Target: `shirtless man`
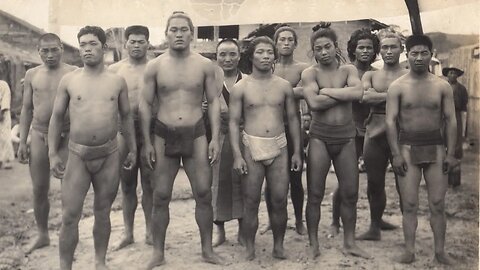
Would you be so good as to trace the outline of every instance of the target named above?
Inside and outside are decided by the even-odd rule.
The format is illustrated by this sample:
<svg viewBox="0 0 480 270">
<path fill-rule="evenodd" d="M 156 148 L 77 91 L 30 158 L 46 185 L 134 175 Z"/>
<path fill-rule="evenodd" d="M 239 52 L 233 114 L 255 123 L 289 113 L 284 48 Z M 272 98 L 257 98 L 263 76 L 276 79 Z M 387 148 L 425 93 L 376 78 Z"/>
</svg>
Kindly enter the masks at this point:
<svg viewBox="0 0 480 270">
<path fill-rule="evenodd" d="M 117 119 L 119 114 L 128 144 L 129 152 L 123 165 L 125 169 L 131 169 L 136 164 L 136 151 L 135 136 L 129 106 L 127 84 L 122 77 L 106 70 L 103 60 L 104 55 L 106 38 L 105 32 L 101 28 L 94 26 L 86 26 L 80 30 L 77 36 L 80 48 L 80 54 L 84 67 L 64 76 L 59 85 L 50 123 L 48 141 L 50 146 L 49 150 L 50 168 L 56 173 L 65 176 L 62 185 L 62 225 L 59 238 L 60 262 L 60 269 L 71 269 L 75 250 L 78 240 L 78 223 L 81 217 L 84 200 L 91 184 L 94 189 L 94 215 L 95 219 L 93 230 L 96 269 L 108 269 L 105 264 L 105 260 L 111 228 L 110 219 L 111 206 L 118 191 L 120 166 L 119 155 L 117 145 L 117 134 L 118 130 Z M 69 152 L 68 160 L 65 167 L 58 154 L 58 149 L 63 118 L 68 107 L 70 113 L 71 125 L 70 140 L 68 144 Z"/>
<path fill-rule="evenodd" d="M 21 163 L 29 163 L 30 172 L 33 188 L 33 194 L 34 214 L 37 225 L 38 234 L 37 238 L 28 248 L 26 252 L 27 254 L 36 249 L 49 245 L 48 219 L 50 207 L 48 196 L 50 184 L 50 162 L 48 156 L 48 126 L 52 112 L 55 97 L 60 79 L 67 73 L 72 71 L 77 68 L 61 62 L 61 58 L 63 53 L 63 48 L 60 38 L 56 35 L 52 33 L 46 33 L 39 38 L 38 52 L 42 60 L 43 64 L 27 71 L 25 77 L 24 84 L 23 105 L 20 118 L 20 141 L 18 151 L 18 158 Z M 63 162 L 67 160 L 67 147 L 69 126 L 68 113 L 64 122 L 62 138 L 59 143 L 59 151 Z M 29 147 L 27 143 L 29 135 L 30 127 L 31 125 L 31 142 Z"/>
<path fill-rule="evenodd" d="M 173 184 L 180 166 L 180 158 L 189 179 L 196 204 L 195 216 L 200 232 L 203 259 L 208 263 L 223 264 L 223 259 L 213 252 L 212 241 L 213 216 L 211 186 L 212 182 L 211 173 L 211 165 L 217 161 L 219 145 L 218 141 L 220 116 L 219 107 L 219 92 L 215 82 L 215 71 L 214 64 L 208 59 L 190 50 L 190 43 L 193 38 L 194 27 L 190 17 L 182 12 L 174 12 L 168 19 L 165 34 L 169 44 L 169 49 L 165 53 L 148 63 L 145 71 L 144 88 L 139 109 L 144 140 L 144 157 L 148 165 L 153 171 L 152 183 L 153 191 L 152 229 L 153 241 L 153 255 L 146 269 L 150 269 L 165 263 L 164 255 L 166 230 L 169 222 L 169 204 L 171 199 Z M 212 134 L 212 141 L 208 145 L 205 133 L 205 127 L 202 116 L 202 97 L 206 94 L 208 105 L 208 111 Z M 150 135 L 151 108 L 154 98 L 158 98 L 159 106 L 153 129 L 153 145 Z"/>
<path fill-rule="evenodd" d="M 252 40 L 246 56 L 251 60 L 252 74 L 235 85 L 230 99 L 230 135 L 234 157 L 234 169 L 243 176 L 242 183 L 244 198 L 244 208 L 243 227 L 246 249 L 246 260 L 253 260 L 255 256 L 255 235 L 258 228 L 258 210 L 261 197 L 261 191 L 264 178 L 266 177 L 266 188 L 270 194 L 271 210 L 270 217 L 274 241 L 273 257 L 280 259 L 286 259 L 283 244 L 287 220 L 288 170 L 301 171 L 302 167 L 300 140 L 300 124 L 298 114 L 296 110 L 294 95 L 291 84 L 287 81 L 271 73 L 276 54 L 274 42 L 268 37 L 258 37 Z M 288 167 L 288 155 L 285 131 L 284 114 L 285 110 L 290 128 L 289 132 L 293 142 L 294 151 L 290 161 L 292 166 Z M 242 115 L 244 122 L 244 129 L 242 133 L 242 142 L 245 146 L 242 153 L 240 146 L 239 125 Z"/>
<path fill-rule="evenodd" d="M 379 41 L 376 35 L 372 34 L 370 30 L 366 29 L 359 29 L 352 33 L 347 43 L 347 50 L 349 59 L 357 69 L 360 80 L 366 72 L 371 70 L 375 70 L 375 68 L 371 66 L 379 52 Z M 356 128 L 355 142 L 356 152 L 356 158 L 358 159 L 359 169 L 365 170 L 363 162 L 363 150 L 365 131 L 365 127 L 364 123 L 369 113 L 370 108 L 367 104 L 363 104 L 358 101 L 352 101 L 352 108 L 353 118 Z M 340 223 L 340 199 L 337 187 L 332 198 L 332 220 L 330 236 L 334 237 L 339 233 Z"/>
<path fill-rule="evenodd" d="M 149 46 L 149 31 L 147 27 L 138 25 L 126 27 L 125 34 L 126 41 L 125 46 L 129 55 L 126 59 L 112 65 L 108 69 L 124 78 L 127 84 L 129 101 L 134 123 L 137 151 L 137 160 L 139 164 L 130 170 L 121 169 L 120 176 L 120 180 L 123 196 L 122 206 L 123 210 L 123 217 L 125 229 L 123 240 L 118 245 L 115 249 L 120 249 L 133 243 L 134 241 L 133 229 L 135 213 L 138 201 L 137 196 L 137 175 L 140 168 L 142 191 L 142 207 L 144 212 L 146 229 L 146 244 L 152 244 L 151 229 L 152 190 L 149 178 L 151 174 L 151 172 L 140 159 L 140 155 L 143 144 L 139 117 L 138 112 L 140 90 L 142 87 L 144 72 L 147 62 L 147 50 Z M 127 142 L 124 137 L 122 130 L 118 136 L 120 161 L 123 161 L 128 153 L 127 148 Z"/>
<path fill-rule="evenodd" d="M 288 26 L 285 25 L 278 28 L 274 35 L 274 41 L 279 58 L 275 64 L 274 74 L 288 81 L 294 89 L 295 96 L 302 99 L 302 87 L 296 87 L 300 81 L 301 72 L 309 66 L 308 64 L 294 60 L 293 54 L 297 44 L 297 36 L 295 30 Z M 289 170 L 290 193 L 296 221 L 295 224 L 296 232 L 301 235 L 306 234 L 306 229 L 303 222 L 303 214 L 304 192 L 302 181 L 302 170 L 296 171 Z M 294 148 L 292 139 L 289 135 L 288 129 L 289 131 L 288 121 L 284 121 L 286 131 L 288 156 L 292 157 Z M 265 199 L 269 216 L 271 213 L 271 207 L 270 194 L 267 189 L 265 192 Z M 296 110 L 300 118 L 299 100 L 295 100 Z M 303 148 L 302 138 L 300 141 L 301 149 Z M 292 159 L 288 158 L 289 166 Z M 303 160 L 303 155 L 300 156 Z M 269 229 L 270 225 L 266 228 Z"/>
<path fill-rule="evenodd" d="M 446 228 L 445 205 L 445 196 L 448 185 L 448 174 L 459 162 L 455 159 L 456 123 L 452 89 L 447 82 L 430 73 L 428 69 L 432 54 L 432 43 L 429 37 L 422 35 L 414 35 L 407 38 L 406 43 L 407 56 L 410 67 L 409 72 L 392 83 L 387 93 L 386 119 L 388 140 L 393 157 L 392 166 L 399 179 L 400 192 L 402 196 L 403 212 L 403 228 L 405 243 L 405 249 L 403 253 L 397 260 L 402 263 L 412 263 L 415 259 L 415 238 L 417 223 L 418 195 L 420 182 L 423 174 L 427 185 L 428 199 L 431 214 L 430 223 L 433 232 L 435 249 L 435 259 L 442 264 L 452 264 L 444 250 Z M 447 152 L 445 153 L 444 141 L 441 129 L 445 127 L 447 139 Z"/>
<path fill-rule="evenodd" d="M 308 197 L 306 210 L 307 226 L 310 244 L 310 257 L 315 258 L 320 255 L 318 236 L 318 228 L 320 217 L 320 208 L 324 195 L 326 178 L 332 160 L 338 180 L 341 203 L 340 211 L 344 228 L 344 253 L 369 258 L 368 254 L 357 246 L 355 242 L 356 206 L 358 195 L 358 169 L 355 151 L 355 127 L 352 119 L 351 102 L 360 99 L 362 94 L 361 83 L 359 79 L 357 69 L 352 65 L 340 65 L 336 57 L 337 39 L 336 33 L 327 25 L 322 26 L 311 35 L 311 47 L 318 64 L 308 68 L 302 73 L 303 92 L 306 101 L 312 111 L 312 120 L 309 133 L 310 137 L 307 161 L 307 185 Z"/>
<path fill-rule="evenodd" d="M 405 68 L 401 67 L 399 63 L 399 58 L 403 50 L 401 39 L 396 34 L 385 31 L 379 32 L 380 42 L 380 51 L 384 64 L 382 69 L 375 71 L 367 71 L 363 77 L 362 82 L 364 91 L 362 103 L 371 106 L 370 115 L 366 122 L 365 144 L 363 153 L 366 169 L 368 182 L 367 191 L 370 208 L 371 221 L 369 230 L 357 238 L 361 240 L 370 240 L 377 241 L 381 239 L 381 229 L 393 229 L 397 227 L 382 220 L 383 213 L 386 206 L 385 179 L 385 175 L 388 163 L 392 160 L 391 152 L 387 142 L 385 115 L 385 107 L 387 90 L 391 83 L 408 72 Z"/>
</svg>

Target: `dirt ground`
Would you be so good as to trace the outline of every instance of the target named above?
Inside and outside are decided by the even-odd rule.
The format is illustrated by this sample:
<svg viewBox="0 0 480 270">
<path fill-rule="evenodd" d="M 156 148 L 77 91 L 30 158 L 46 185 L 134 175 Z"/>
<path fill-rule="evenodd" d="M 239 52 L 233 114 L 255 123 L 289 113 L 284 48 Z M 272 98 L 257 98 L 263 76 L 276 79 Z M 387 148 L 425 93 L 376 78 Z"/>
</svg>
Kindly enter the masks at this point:
<svg viewBox="0 0 480 270">
<path fill-rule="evenodd" d="M 309 260 L 306 255 L 308 237 L 296 234 L 293 228 L 294 224 L 293 209 L 289 200 L 289 217 L 285 243 L 288 259 L 283 261 L 273 259 L 271 255 L 272 241 L 271 231 L 263 235 L 256 234 L 257 258 L 251 262 L 246 262 L 243 258 L 243 248 L 236 243 L 237 222 L 226 222 L 227 243 L 214 249 L 229 262 L 228 266 L 219 266 L 207 265 L 201 261 L 198 230 L 194 218 L 194 204 L 185 174 L 181 171 L 175 182 L 173 200 L 170 206 L 171 219 L 167 233 L 166 256 L 167 264 L 157 269 L 232 269 L 236 270 L 277 269 L 283 270 L 308 269 L 458 269 L 478 269 L 479 217 L 478 207 L 479 175 L 478 150 L 471 150 L 466 152 L 462 167 L 462 185 L 455 190 L 449 189 L 446 198 L 447 225 L 446 248 L 447 252 L 457 264 L 453 267 L 445 268 L 433 261 L 433 238 L 428 219 L 429 215 L 425 184 L 421 184 L 419 216 L 416 246 L 417 254 L 416 261 L 409 266 L 394 263 L 392 259 L 401 252 L 403 237 L 401 229 L 383 233 L 381 242 L 359 241 L 359 245 L 375 257 L 371 261 L 349 256 L 344 256 L 341 252 L 343 238 L 342 234 L 333 239 L 327 238 L 329 225 L 331 221 L 331 196 L 337 181 L 334 174 L 329 174 L 327 182 L 326 194 L 322 207 L 322 217 L 319 230 L 322 255 L 315 261 Z M 49 225 L 52 246 L 38 250 L 26 257 L 22 251 L 26 245 L 35 235 L 33 216 L 30 179 L 27 165 L 16 164 L 12 171 L 0 170 L 0 269 L 58 269 L 58 230 L 61 222 L 60 185 L 58 179 L 52 179 L 50 197 L 51 207 Z M 152 248 L 144 243 L 145 229 L 142 209 L 137 209 L 135 228 L 136 243 L 120 251 L 110 251 L 107 255 L 108 264 L 111 269 L 142 269 L 150 257 Z M 80 239 L 75 256 L 74 269 L 94 269 L 94 257 L 92 233 L 93 220 L 92 213 L 92 192 L 90 191 L 84 206 L 84 213 L 80 225 Z M 401 216 L 392 173 L 388 173 L 386 187 L 388 199 L 384 219 L 401 226 Z M 360 176 L 360 187 L 358 207 L 357 234 L 364 232 L 369 226 L 369 211 L 366 193 L 366 176 L 363 172 Z M 121 196 L 119 192 L 111 214 L 112 228 L 110 248 L 121 239 L 123 228 L 121 209 Z M 262 202 L 259 216 L 260 230 L 266 225 L 268 221 L 264 202 Z"/>
</svg>

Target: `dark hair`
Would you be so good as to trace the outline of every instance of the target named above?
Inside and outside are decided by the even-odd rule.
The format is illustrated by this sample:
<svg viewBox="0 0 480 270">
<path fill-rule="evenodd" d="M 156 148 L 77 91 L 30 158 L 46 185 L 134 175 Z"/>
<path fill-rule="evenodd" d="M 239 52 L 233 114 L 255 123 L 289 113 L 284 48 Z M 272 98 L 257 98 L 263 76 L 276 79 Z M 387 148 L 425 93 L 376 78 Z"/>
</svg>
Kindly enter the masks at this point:
<svg viewBox="0 0 480 270">
<path fill-rule="evenodd" d="M 431 53 L 433 45 L 431 40 L 428 36 L 424 35 L 410 35 L 406 40 L 405 44 L 407 52 L 409 52 L 412 47 L 416 45 L 426 45 L 429 49 Z"/>
<path fill-rule="evenodd" d="M 187 20 L 190 30 L 193 35 L 194 31 L 194 28 L 192 20 L 189 16 L 189 15 L 182 11 L 174 11 L 167 20 L 167 24 L 165 30 L 165 35 L 168 31 L 168 28 L 171 20 L 175 18 L 181 18 Z"/>
<path fill-rule="evenodd" d="M 286 24 L 279 24 L 277 27 L 275 32 L 273 38 L 274 43 L 276 44 L 278 41 L 279 34 L 285 31 L 288 31 L 292 33 L 294 38 L 294 43 L 296 46 L 298 42 L 298 38 L 296 33 L 294 29 L 288 25 Z"/>
<path fill-rule="evenodd" d="M 249 46 L 246 51 L 246 58 L 248 59 L 249 63 L 249 67 L 252 68 L 252 60 L 255 49 L 257 45 L 262 43 L 265 44 L 271 45 L 274 52 L 274 58 L 276 61 L 277 57 L 277 52 L 275 48 L 275 45 L 272 39 L 266 36 L 260 36 L 255 38 L 250 42 Z"/>
<path fill-rule="evenodd" d="M 320 22 L 320 23 L 316 25 L 312 28 L 313 32 L 311 35 L 310 40 L 311 48 L 313 51 L 313 45 L 315 41 L 319 38 L 324 37 L 331 39 L 334 43 L 335 47 L 339 47 L 337 41 L 338 39 L 336 34 L 334 30 L 330 28 L 331 23 L 329 22 Z"/>
<path fill-rule="evenodd" d="M 374 53 L 376 55 L 379 53 L 380 49 L 380 42 L 377 36 L 372 33 L 369 29 L 362 28 L 355 31 L 351 34 L 350 38 L 347 43 L 347 47 L 348 57 L 352 63 L 356 60 L 355 52 L 358 44 L 358 41 L 361 40 L 367 39 L 372 41 Z M 371 62 L 374 62 L 375 58 L 374 56 L 372 60 L 371 58 Z"/>
<path fill-rule="evenodd" d="M 103 45 L 105 45 L 106 41 L 106 36 L 105 32 L 101 27 L 95 26 L 86 26 L 82 28 L 81 28 L 77 36 L 78 41 L 79 41 L 81 36 L 83 36 L 87 34 L 91 34 L 97 37 L 102 44 Z"/>
<path fill-rule="evenodd" d="M 59 43 L 59 45 L 62 45 L 61 38 L 60 40 L 59 36 L 53 33 L 45 33 L 39 37 L 39 42 L 38 40 L 39 45 L 42 41 L 55 41 Z"/>
<path fill-rule="evenodd" d="M 146 26 L 138 25 L 133 25 L 128 27 L 127 27 L 124 34 L 125 39 L 128 40 L 129 36 L 132 34 L 144 35 L 147 41 L 149 40 L 149 30 Z"/>
<path fill-rule="evenodd" d="M 218 43 L 216 47 L 216 52 L 217 52 L 220 45 L 224 43 L 231 43 L 235 44 L 238 49 L 239 54 L 241 51 L 239 43 L 234 39 L 230 38 L 225 38 L 218 42 Z"/>
</svg>

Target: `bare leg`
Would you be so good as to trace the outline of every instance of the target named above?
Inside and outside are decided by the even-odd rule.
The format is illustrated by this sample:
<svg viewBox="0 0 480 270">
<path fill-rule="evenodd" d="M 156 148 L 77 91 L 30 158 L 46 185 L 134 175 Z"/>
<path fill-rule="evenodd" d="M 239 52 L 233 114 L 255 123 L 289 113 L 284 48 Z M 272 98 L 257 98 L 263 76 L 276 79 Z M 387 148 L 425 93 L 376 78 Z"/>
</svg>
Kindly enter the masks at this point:
<svg viewBox="0 0 480 270">
<path fill-rule="evenodd" d="M 309 255 L 313 260 L 320 255 L 320 252 L 318 238 L 318 227 L 321 215 L 321 203 L 324 197 L 326 176 L 327 176 L 331 162 L 325 144 L 320 140 L 311 138 L 309 142 L 309 146 L 307 162 L 307 190 L 308 194 L 307 198 L 306 213 L 307 227 L 310 246 L 309 251 Z"/>
<path fill-rule="evenodd" d="M 340 226 L 340 210 L 341 200 L 338 187 L 336 188 L 334 192 L 332 198 L 332 222 L 330 230 L 329 238 L 332 238 L 339 234 Z"/>
<path fill-rule="evenodd" d="M 298 234 L 303 235 L 307 233 L 303 221 L 303 216 L 304 194 L 304 190 L 302 182 L 302 170 L 298 171 L 290 171 L 291 163 L 291 158 L 293 154 L 293 141 L 291 140 L 289 132 L 287 130 L 287 148 L 288 152 L 287 165 L 287 174 L 289 175 L 290 191 L 290 197 L 293 205 L 295 218 L 295 229 Z M 303 145 L 300 145 L 300 149 L 303 149 Z M 303 142 L 300 143 L 303 144 Z"/>
<path fill-rule="evenodd" d="M 243 231 L 243 219 L 238 219 L 238 230 L 237 239 L 238 243 L 242 246 L 245 246 L 245 239 Z"/>
<path fill-rule="evenodd" d="M 142 162 L 141 158 L 136 159 L 140 162 L 140 169 L 142 189 L 142 206 L 145 218 L 146 232 L 145 238 L 145 242 L 149 245 L 153 245 L 152 234 L 152 214 L 153 196 L 152 181 L 153 171 L 147 168 L 145 164 Z"/>
<path fill-rule="evenodd" d="M 265 189 L 264 193 L 264 197 L 267 210 L 269 220 L 267 226 L 264 227 L 260 232 L 261 236 L 262 235 L 266 233 L 271 230 L 271 223 L 270 219 L 271 215 L 271 198 L 270 193 L 268 189 Z"/>
<path fill-rule="evenodd" d="M 218 246 L 222 244 L 226 241 L 225 230 L 224 226 L 224 222 L 216 221 L 218 222 L 215 222 L 217 229 L 217 238 L 214 242 L 213 245 L 214 247 Z"/>
<path fill-rule="evenodd" d="M 84 163 L 76 154 L 70 154 L 66 166 L 65 174 L 62 183 L 62 225 L 60 230 L 59 241 L 60 269 L 63 270 L 68 270 L 72 269 L 72 266 L 74 254 L 78 240 L 78 222 L 80 221 L 84 200 L 87 192 L 90 186 L 91 178 L 85 167 Z"/>
</svg>

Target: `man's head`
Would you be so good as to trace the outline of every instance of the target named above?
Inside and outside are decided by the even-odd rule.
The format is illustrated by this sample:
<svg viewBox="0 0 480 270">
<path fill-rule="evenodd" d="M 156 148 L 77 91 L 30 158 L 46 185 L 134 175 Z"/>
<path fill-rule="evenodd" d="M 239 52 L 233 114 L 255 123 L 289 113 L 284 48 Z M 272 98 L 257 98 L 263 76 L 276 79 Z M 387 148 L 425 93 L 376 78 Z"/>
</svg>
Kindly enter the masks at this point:
<svg viewBox="0 0 480 270">
<path fill-rule="evenodd" d="M 347 50 L 349 59 L 352 63 L 356 61 L 369 65 L 375 61 L 376 56 L 379 52 L 380 48 L 379 43 L 380 43 L 376 35 L 372 34 L 370 30 L 366 29 L 360 29 L 355 31 L 351 34 L 350 38 L 347 44 Z"/>
<path fill-rule="evenodd" d="M 273 40 L 268 37 L 264 36 L 260 36 L 255 38 L 251 41 L 247 50 L 246 55 L 250 61 L 252 70 L 255 69 L 262 71 L 272 70 L 273 68 L 274 62 L 277 58 L 277 54 Z"/>
<path fill-rule="evenodd" d="M 97 26 L 86 26 L 81 29 L 77 35 L 78 40 L 80 49 L 80 55 L 84 64 L 90 66 L 94 66 L 99 64 L 103 62 L 104 53 L 104 49 L 106 49 L 106 35 L 103 29 Z"/>
<path fill-rule="evenodd" d="M 216 51 L 216 56 L 218 65 L 225 71 L 232 71 L 237 70 L 240 58 L 240 47 L 237 41 L 233 39 L 223 39 L 217 44 Z"/>
<path fill-rule="evenodd" d="M 388 65 L 395 65 L 399 63 L 400 56 L 403 51 L 403 47 L 401 38 L 398 34 L 390 30 L 381 30 L 378 34 L 380 41 L 380 53 L 385 64 Z"/>
<path fill-rule="evenodd" d="M 411 70 L 416 73 L 421 73 L 428 72 L 429 68 L 430 61 L 432 57 L 432 47 L 433 47 L 431 39 L 425 35 L 412 35 L 407 38 L 406 42 L 407 56 L 410 67 Z"/>
<path fill-rule="evenodd" d="M 284 25 L 280 27 L 275 31 L 273 39 L 275 43 L 278 54 L 284 56 L 288 56 L 292 55 L 297 45 L 297 35 L 294 29 L 287 25 Z"/>
<path fill-rule="evenodd" d="M 176 11 L 168 18 L 167 22 L 167 26 L 165 32 L 170 48 L 174 50 L 183 50 L 189 47 L 190 43 L 193 39 L 194 32 L 194 28 L 193 23 L 190 17 L 185 13 L 180 11 Z"/>
<path fill-rule="evenodd" d="M 337 36 L 334 30 L 328 27 L 331 25 L 328 23 L 322 23 L 312 28 L 314 32 L 311 34 L 310 41 L 312 50 L 316 61 L 322 64 L 327 65 L 331 64 L 336 58 L 338 44 L 337 41 Z"/>
<path fill-rule="evenodd" d="M 134 25 L 126 28 L 125 33 L 125 37 L 126 41 L 125 46 L 128 52 L 130 58 L 139 59 L 145 58 L 149 45 L 149 31 L 147 27 L 139 25 Z"/>
<path fill-rule="evenodd" d="M 447 77 L 449 82 L 452 83 L 458 82 L 457 81 L 458 77 L 462 76 L 464 73 L 464 71 L 455 67 L 448 67 L 442 69 L 442 74 Z"/>
<path fill-rule="evenodd" d="M 38 51 L 42 61 L 47 67 L 55 67 L 59 65 L 63 52 L 63 47 L 60 38 L 55 34 L 51 33 L 47 33 L 40 36 L 38 46 Z"/>
</svg>

